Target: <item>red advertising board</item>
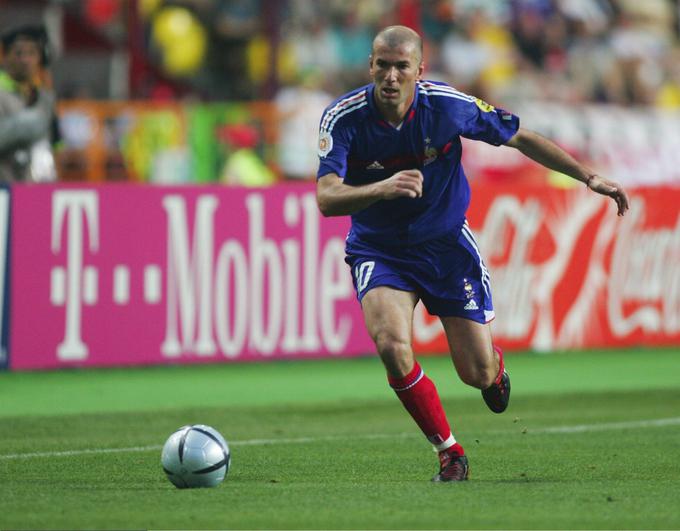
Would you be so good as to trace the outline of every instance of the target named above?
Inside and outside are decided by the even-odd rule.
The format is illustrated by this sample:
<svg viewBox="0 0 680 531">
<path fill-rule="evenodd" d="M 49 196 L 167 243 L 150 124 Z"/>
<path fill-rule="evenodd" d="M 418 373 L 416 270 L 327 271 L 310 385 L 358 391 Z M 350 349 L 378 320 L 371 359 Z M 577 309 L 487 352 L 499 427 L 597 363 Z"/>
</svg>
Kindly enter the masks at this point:
<svg viewBox="0 0 680 531">
<path fill-rule="evenodd" d="M 631 207 L 625 217 L 617 217 L 614 202 L 583 188 L 567 190 L 544 187 L 515 187 L 505 185 L 473 189 L 473 200 L 468 216 L 490 271 L 496 317 L 492 329 L 496 341 L 507 348 L 528 348 L 541 351 L 589 347 L 680 344 L 680 189 L 666 188 L 636 189 L 630 193 Z M 420 310 L 414 331 L 417 349 L 443 351 L 447 346 L 439 325 Z"/>
</svg>

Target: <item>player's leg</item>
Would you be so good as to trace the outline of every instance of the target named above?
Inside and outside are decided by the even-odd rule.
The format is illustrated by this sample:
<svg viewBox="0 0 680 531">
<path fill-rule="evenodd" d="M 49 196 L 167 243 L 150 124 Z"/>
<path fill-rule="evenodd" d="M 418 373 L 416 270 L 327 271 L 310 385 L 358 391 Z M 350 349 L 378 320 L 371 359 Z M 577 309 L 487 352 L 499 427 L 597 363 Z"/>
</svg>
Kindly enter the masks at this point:
<svg viewBox="0 0 680 531">
<path fill-rule="evenodd" d="M 501 349 L 493 345 L 489 323 L 482 323 L 469 319 L 458 317 L 440 317 L 445 331 L 452 359 L 457 372 L 464 383 L 482 390 L 482 395 L 489 408 L 494 412 L 501 413 L 507 408 L 510 392 L 510 381 L 504 365 L 503 355 Z"/>
<path fill-rule="evenodd" d="M 510 390 L 509 378 L 504 368 L 502 351 L 493 346 L 489 323 L 494 317 L 490 277 L 472 233 L 466 222 L 457 237 L 444 238 L 430 242 L 428 255 L 434 270 L 442 272 L 439 276 L 425 277 L 420 280 L 419 293 L 430 314 L 439 316 L 444 327 L 455 367 L 462 380 L 466 383 L 482 390 L 482 396 L 491 410 L 497 413 L 504 411 L 508 405 Z"/>
<path fill-rule="evenodd" d="M 467 479 L 468 473 L 467 459 L 461 445 L 456 442 L 445 414 L 435 385 L 425 374 L 415 359 L 411 344 L 413 311 L 418 299 L 413 292 L 398 290 L 385 286 L 378 286 L 366 292 L 361 301 L 367 329 L 376 346 L 387 372 L 389 383 L 409 413 L 427 438 L 439 452 L 441 467 L 440 473 L 435 476 L 434 481 L 454 481 Z"/>
<path fill-rule="evenodd" d="M 361 300 L 361 304 L 368 333 L 374 342 L 383 363 L 390 377 L 397 378 L 403 378 L 413 370 L 415 360 L 411 345 L 412 337 L 412 326 L 413 310 L 418 299 L 416 294 L 412 292 L 394 289 L 386 286 L 378 286 L 368 291 Z"/>
</svg>

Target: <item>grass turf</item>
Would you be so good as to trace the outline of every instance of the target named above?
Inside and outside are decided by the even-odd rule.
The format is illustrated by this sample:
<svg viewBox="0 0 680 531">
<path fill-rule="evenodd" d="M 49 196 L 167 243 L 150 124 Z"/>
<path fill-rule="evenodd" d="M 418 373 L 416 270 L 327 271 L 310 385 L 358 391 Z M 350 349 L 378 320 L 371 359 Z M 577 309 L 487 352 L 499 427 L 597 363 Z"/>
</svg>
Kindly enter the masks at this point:
<svg viewBox="0 0 680 531">
<path fill-rule="evenodd" d="M 486 528 L 559 529 L 680 528 L 677 501 L 680 497 L 680 422 L 648 427 L 611 424 L 679 417 L 680 393 L 677 382 L 680 352 L 673 349 L 657 350 L 509 356 L 507 362 L 513 385 L 512 405 L 503 416 L 489 413 L 476 390 L 461 385 L 446 358 L 424 358 L 420 361 L 438 386 L 458 439 L 465 446 L 471 462 L 471 481 L 464 484 L 432 484 L 427 480 L 436 470 L 436 458 L 385 384 L 383 372 L 375 358 L 303 362 L 0 374 L 0 528 L 284 529 L 411 529 Z M 173 430 L 186 423 L 208 423 L 222 432 L 232 445 L 232 467 L 225 482 L 216 489 L 176 490 L 164 477 L 159 464 L 160 446 Z M 554 433 L 545 428 L 588 425 L 582 432 Z M 79 453 L 80 450 L 137 448 L 107 453 Z M 41 453 L 29 458 L 17 454 Z"/>
</svg>

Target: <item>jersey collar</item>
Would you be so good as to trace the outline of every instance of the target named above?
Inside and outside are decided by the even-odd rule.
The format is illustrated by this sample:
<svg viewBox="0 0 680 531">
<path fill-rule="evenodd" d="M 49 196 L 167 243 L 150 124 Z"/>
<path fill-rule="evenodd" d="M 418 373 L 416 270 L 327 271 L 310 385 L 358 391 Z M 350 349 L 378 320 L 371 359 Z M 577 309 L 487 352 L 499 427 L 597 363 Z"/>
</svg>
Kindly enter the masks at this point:
<svg viewBox="0 0 680 531">
<path fill-rule="evenodd" d="M 368 95 L 368 103 L 372 116 L 377 123 L 383 127 L 395 130 L 400 130 L 410 122 L 415 117 L 416 111 L 419 101 L 419 85 L 416 83 L 413 100 L 399 129 L 388 123 L 382 116 L 375 103 L 374 94 L 375 84 L 371 83 L 369 86 Z"/>
</svg>

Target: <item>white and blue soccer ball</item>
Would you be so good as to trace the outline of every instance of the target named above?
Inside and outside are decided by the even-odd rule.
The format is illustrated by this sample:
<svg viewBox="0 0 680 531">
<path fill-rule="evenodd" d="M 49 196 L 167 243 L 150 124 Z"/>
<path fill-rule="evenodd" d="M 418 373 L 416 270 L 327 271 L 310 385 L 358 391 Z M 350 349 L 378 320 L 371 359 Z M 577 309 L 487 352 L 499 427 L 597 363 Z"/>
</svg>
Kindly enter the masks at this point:
<svg viewBox="0 0 680 531">
<path fill-rule="evenodd" d="M 198 424 L 180 428 L 171 435 L 163 446 L 161 458 L 162 467 L 169 480 L 178 488 L 215 487 L 223 481 L 230 467 L 230 451 L 227 442 L 219 432 L 210 426 Z"/>
</svg>

